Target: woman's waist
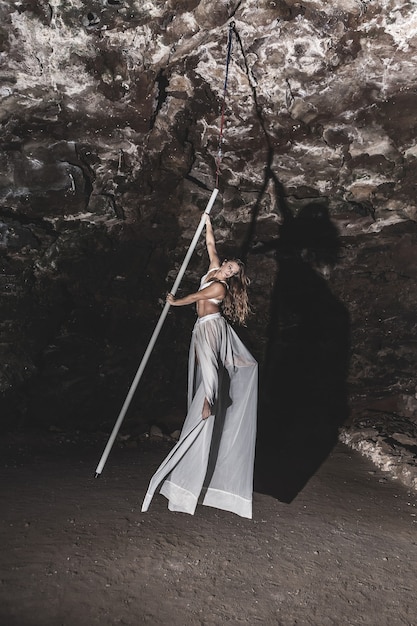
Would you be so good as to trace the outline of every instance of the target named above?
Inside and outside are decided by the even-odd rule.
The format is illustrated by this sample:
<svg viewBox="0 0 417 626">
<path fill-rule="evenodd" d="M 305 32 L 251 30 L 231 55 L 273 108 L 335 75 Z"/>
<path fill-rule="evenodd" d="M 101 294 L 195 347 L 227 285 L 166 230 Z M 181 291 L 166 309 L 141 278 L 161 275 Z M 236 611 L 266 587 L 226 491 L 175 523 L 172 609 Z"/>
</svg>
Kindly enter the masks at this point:
<svg viewBox="0 0 417 626">
<path fill-rule="evenodd" d="M 203 315 L 198 317 L 196 321 L 196 324 L 200 324 L 205 322 L 211 320 L 219 318 L 219 319 L 223 319 L 222 313 L 218 312 L 214 312 L 216 313 L 211 313 Z"/>
</svg>

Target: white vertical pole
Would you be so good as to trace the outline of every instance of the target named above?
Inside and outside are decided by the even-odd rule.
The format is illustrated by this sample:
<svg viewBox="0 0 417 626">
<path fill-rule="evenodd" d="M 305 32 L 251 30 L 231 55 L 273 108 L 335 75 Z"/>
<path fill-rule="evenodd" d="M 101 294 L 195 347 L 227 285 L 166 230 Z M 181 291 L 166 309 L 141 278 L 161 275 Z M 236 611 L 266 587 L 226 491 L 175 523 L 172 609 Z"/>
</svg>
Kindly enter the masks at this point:
<svg viewBox="0 0 417 626">
<path fill-rule="evenodd" d="M 143 357 L 113 429 L 96 470 L 95 477 L 97 478 L 101 473 L 126 413 L 154 346 L 160 331 L 167 315 L 170 305 L 166 302 Z M 191 243 L 170 293 L 175 295 L 197 243 L 205 224 L 205 215 L 210 213 L 218 192 L 218 188 L 214 188 L 210 199 L 202 216 L 198 227 Z"/>
</svg>

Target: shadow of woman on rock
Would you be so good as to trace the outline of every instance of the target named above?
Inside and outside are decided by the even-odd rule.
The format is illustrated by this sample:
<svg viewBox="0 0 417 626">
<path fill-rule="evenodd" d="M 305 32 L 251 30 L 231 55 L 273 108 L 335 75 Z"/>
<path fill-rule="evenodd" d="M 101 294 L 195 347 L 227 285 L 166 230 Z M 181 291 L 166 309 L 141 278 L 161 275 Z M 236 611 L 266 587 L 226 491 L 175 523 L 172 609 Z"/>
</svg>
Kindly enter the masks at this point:
<svg viewBox="0 0 417 626">
<path fill-rule="evenodd" d="M 272 295 L 267 348 L 261 379 L 255 478 L 255 490 L 275 497 L 284 502 L 291 502 L 321 465 L 337 442 L 338 430 L 348 417 L 346 382 L 349 354 L 350 321 L 347 310 L 331 291 L 325 276 L 337 260 L 340 246 L 336 229 L 329 219 L 327 208 L 323 204 L 309 203 L 294 218 L 287 206 L 278 241 L 252 252 L 264 252 L 274 248 L 278 268 Z"/>
<path fill-rule="evenodd" d="M 340 246 L 337 232 L 330 220 L 327 209 L 323 204 L 313 203 L 306 205 L 295 217 L 287 204 L 283 186 L 273 170 L 275 140 L 270 136 L 254 83 L 249 80 L 260 130 L 265 142 L 266 160 L 263 183 L 252 211 L 252 219 L 239 256 L 245 261 L 249 254 L 275 252 L 277 263 L 277 273 L 273 290 L 265 360 L 260 372 L 260 395 L 258 409 L 258 433 L 255 466 L 255 490 L 272 495 L 286 502 L 291 502 L 326 458 L 337 442 L 338 430 L 348 417 L 346 382 L 350 337 L 350 324 L 347 309 L 332 293 L 324 276 L 337 261 Z M 253 245 L 262 200 L 271 182 L 274 190 L 277 209 L 282 219 L 279 239 L 271 243 Z M 249 78 L 250 72 L 246 52 L 238 32 L 234 30 Z"/>
</svg>

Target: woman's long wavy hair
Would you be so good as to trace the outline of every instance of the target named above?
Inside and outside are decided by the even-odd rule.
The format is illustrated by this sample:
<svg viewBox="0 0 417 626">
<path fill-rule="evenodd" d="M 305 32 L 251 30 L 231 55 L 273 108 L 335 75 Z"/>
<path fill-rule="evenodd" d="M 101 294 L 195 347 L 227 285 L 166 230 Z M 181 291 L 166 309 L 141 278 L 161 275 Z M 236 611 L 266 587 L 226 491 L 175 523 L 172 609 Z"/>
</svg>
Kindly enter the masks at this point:
<svg viewBox="0 0 417 626">
<path fill-rule="evenodd" d="M 243 326 L 251 312 L 248 299 L 247 290 L 247 286 L 251 283 L 245 272 L 245 264 L 239 259 L 233 258 L 225 260 L 237 263 L 239 267 L 239 272 L 228 279 L 228 288 L 222 303 L 222 312 L 227 319 L 233 323 L 237 322 Z"/>
</svg>

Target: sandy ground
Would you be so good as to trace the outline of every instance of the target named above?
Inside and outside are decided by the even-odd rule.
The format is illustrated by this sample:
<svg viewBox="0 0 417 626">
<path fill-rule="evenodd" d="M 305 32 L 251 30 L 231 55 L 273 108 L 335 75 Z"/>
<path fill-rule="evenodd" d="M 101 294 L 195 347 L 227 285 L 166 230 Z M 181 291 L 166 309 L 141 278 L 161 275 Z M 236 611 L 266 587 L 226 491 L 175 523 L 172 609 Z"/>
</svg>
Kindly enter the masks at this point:
<svg viewBox="0 0 417 626">
<path fill-rule="evenodd" d="M 106 439 L 80 443 L 80 437 L 7 437 L 2 442 L 0 624 L 6 626 L 168 625 L 269 624 L 286 626 L 301 625 L 417 625 L 417 498 L 398 482 L 389 478 L 358 454 L 340 443 L 291 504 L 255 492 L 253 521 L 201 505 L 194 516 L 168 512 L 164 497 L 156 496 L 148 513 L 139 512 L 149 478 L 167 452 L 168 444 L 145 442 L 134 448 L 115 446 L 99 479 L 93 479 Z"/>
</svg>

